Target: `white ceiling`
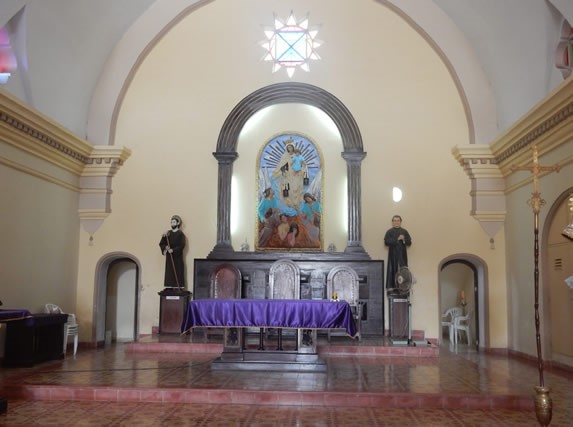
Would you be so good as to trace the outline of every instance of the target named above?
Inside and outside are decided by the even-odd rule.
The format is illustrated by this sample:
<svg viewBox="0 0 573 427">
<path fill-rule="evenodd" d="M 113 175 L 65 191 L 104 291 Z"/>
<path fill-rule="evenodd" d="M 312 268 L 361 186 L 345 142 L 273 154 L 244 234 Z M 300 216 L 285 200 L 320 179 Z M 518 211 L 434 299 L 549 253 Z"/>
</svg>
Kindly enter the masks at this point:
<svg viewBox="0 0 573 427">
<path fill-rule="evenodd" d="M 18 35 L 18 50 L 26 53 L 27 61 L 3 88 L 84 138 L 88 137 L 88 120 L 92 98 L 106 64 L 113 56 L 115 46 L 124 39 L 135 26 L 142 25 L 142 18 L 149 9 L 158 14 L 168 10 L 172 16 L 175 8 L 185 13 L 186 8 L 197 7 L 215 0 L 3 0 L 0 4 L 0 25 L 5 25 L 24 7 L 24 32 Z M 480 64 L 491 87 L 495 101 L 499 133 L 503 131 L 563 81 L 562 73 L 554 67 L 554 56 L 563 20 L 573 23 L 573 0 L 351 0 L 356 1 L 372 1 L 398 9 L 405 13 L 427 3 L 433 3 L 446 13 L 457 27 Z"/>
</svg>

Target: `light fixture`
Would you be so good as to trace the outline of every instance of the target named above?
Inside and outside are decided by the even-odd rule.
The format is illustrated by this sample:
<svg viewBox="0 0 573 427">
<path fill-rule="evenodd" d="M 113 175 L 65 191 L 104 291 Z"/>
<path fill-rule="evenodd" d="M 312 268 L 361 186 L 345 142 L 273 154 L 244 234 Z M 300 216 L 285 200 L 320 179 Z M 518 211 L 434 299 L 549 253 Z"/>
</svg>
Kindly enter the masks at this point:
<svg viewBox="0 0 573 427">
<path fill-rule="evenodd" d="M 392 192 L 392 197 L 394 202 L 400 202 L 402 199 L 403 194 L 401 189 L 397 187 L 393 187 Z"/>
</svg>

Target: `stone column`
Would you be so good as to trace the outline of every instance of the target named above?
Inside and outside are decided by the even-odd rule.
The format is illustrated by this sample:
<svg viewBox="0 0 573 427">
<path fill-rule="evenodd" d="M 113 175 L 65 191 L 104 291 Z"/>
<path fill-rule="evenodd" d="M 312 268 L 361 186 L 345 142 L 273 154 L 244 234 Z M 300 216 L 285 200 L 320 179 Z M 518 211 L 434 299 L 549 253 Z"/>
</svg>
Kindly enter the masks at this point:
<svg viewBox="0 0 573 427">
<path fill-rule="evenodd" d="M 342 157 L 347 161 L 347 173 L 348 185 L 347 189 L 348 195 L 348 241 L 344 252 L 365 252 L 361 240 L 361 162 L 366 156 L 366 152 L 343 152 Z"/>
<path fill-rule="evenodd" d="M 218 192 L 217 215 L 217 242 L 212 252 L 233 252 L 233 248 L 231 243 L 230 228 L 231 204 L 231 183 L 233 162 L 238 158 L 238 152 L 216 152 L 212 154 L 217 159 L 219 164 L 218 171 Z"/>
</svg>

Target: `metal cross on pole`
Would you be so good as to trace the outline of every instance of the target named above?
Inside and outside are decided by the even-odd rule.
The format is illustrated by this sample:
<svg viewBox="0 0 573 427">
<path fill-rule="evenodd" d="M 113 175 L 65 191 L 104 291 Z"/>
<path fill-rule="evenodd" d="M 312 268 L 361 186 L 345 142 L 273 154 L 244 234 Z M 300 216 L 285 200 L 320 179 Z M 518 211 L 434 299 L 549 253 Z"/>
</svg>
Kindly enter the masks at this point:
<svg viewBox="0 0 573 427">
<path fill-rule="evenodd" d="M 539 386 L 534 388 L 536 392 L 535 401 L 535 407 L 537 419 L 542 426 L 548 426 L 552 417 L 552 401 L 549 395 L 550 389 L 544 385 L 544 380 L 543 371 L 544 367 L 541 346 L 539 308 L 539 216 L 540 209 L 546 203 L 541 197 L 539 186 L 539 176 L 541 172 L 548 171 L 554 171 L 558 172 L 561 167 L 557 165 L 548 167 L 539 165 L 537 145 L 532 145 L 533 157 L 533 163 L 529 166 L 512 167 L 512 170 L 527 170 L 531 172 L 533 176 L 533 190 L 531 199 L 528 200 L 528 204 L 532 207 L 534 215 L 534 294 L 535 300 L 534 304 L 537 354 L 537 360 L 539 376 Z"/>
</svg>

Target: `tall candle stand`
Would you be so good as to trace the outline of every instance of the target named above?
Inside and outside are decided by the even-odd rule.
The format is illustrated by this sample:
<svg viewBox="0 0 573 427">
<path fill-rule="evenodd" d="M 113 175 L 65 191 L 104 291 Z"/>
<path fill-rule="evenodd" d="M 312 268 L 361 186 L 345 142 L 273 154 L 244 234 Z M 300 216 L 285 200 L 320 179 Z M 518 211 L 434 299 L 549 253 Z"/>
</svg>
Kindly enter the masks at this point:
<svg viewBox="0 0 573 427">
<path fill-rule="evenodd" d="M 534 387 L 535 393 L 535 410 L 537 419 L 541 426 L 549 426 L 552 418 L 552 400 L 550 394 L 550 388 L 545 386 L 543 372 L 544 367 L 541 346 L 539 306 L 539 214 L 541 207 L 546 203 L 541 197 L 539 189 L 539 174 L 543 171 L 559 171 L 560 166 L 544 167 L 539 165 L 537 145 L 532 145 L 533 157 L 533 162 L 531 166 L 516 167 L 512 167 L 512 170 L 527 170 L 531 172 L 533 176 L 533 188 L 532 197 L 528 201 L 534 214 L 534 308 L 537 354 L 537 361 L 539 376 L 539 385 Z"/>
</svg>

